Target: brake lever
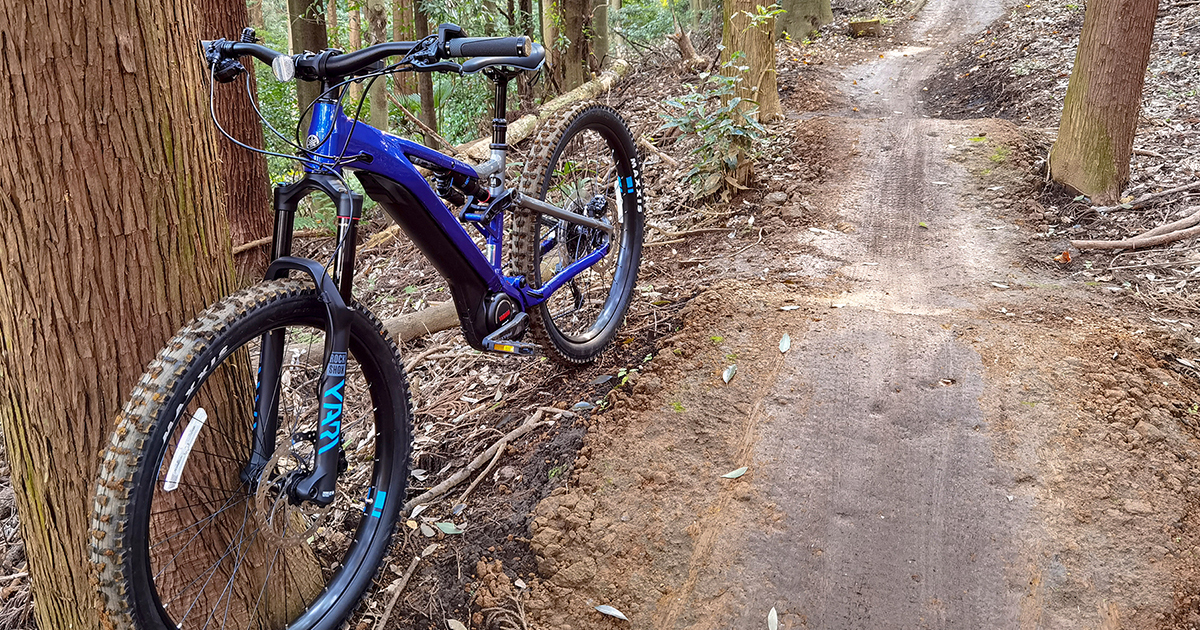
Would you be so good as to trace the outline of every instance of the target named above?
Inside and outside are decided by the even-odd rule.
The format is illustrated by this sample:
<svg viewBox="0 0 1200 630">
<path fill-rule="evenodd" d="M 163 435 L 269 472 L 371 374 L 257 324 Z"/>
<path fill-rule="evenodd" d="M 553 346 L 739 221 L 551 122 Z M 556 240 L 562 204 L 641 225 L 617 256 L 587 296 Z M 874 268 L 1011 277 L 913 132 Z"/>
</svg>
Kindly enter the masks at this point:
<svg viewBox="0 0 1200 630">
<path fill-rule="evenodd" d="M 244 65 L 237 59 L 224 56 L 222 50 L 229 42 L 223 38 L 218 40 L 208 41 L 202 41 L 203 53 L 205 59 L 212 72 L 214 79 L 221 83 L 228 83 L 233 81 L 239 76 L 246 71 Z"/>
</svg>

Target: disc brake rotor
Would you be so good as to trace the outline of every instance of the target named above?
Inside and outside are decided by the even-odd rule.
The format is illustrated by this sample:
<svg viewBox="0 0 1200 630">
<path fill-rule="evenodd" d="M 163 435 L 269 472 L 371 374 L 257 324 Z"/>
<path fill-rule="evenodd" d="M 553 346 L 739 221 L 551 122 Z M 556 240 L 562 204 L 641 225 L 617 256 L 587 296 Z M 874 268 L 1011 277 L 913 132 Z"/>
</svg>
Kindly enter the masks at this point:
<svg viewBox="0 0 1200 630">
<path fill-rule="evenodd" d="M 285 445 L 279 445 L 262 473 L 255 496 L 255 504 L 261 526 L 261 535 L 274 542 L 295 545 L 307 542 L 324 522 L 332 504 L 323 507 L 307 502 L 296 505 L 291 503 L 287 485 L 293 475 L 288 472 L 276 474 L 279 464 L 294 457 Z M 299 471 L 305 470 L 297 461 L 294 470 Z"/>
</svg>

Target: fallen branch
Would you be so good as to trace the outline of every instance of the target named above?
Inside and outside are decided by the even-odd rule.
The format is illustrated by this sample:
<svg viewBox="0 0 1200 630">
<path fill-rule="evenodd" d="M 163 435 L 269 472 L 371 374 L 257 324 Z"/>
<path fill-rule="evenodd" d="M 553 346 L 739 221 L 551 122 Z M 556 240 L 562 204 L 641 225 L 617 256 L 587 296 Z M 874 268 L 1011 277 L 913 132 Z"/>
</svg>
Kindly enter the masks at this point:
<svg viewBox="0 0 1200 630">
<path fill-rule="evenodd" d="M 444 344 L 431 347 L 418 354 L 413 358 L 408 360 L 405 364 L 405 373 L 410 372 L 418 365 L 431 355 L 438 352 L 450 349 L 450 346 Z"/>
<path fill-rule="evenodd" d="M 494 457 L 500 446 L 513 442 L 535 428 L 552 424 L 553 421 L 541 422 L 545 412 L 539 409 L 534 415 L 519 427 L 505 435 L 497 442 L 480 454 L 465 467 L 444 481 L 417 497 L 408 501 L 404 506 L 402 512 L 407 515 L 418 505 L 428 505 L 442 499 L 449 490 L 467 479 L 473 473 Z"/>
<path fill-rule="evenodd" d="M 630 64 L 624 60 L 618 59 L 613 62 L 611 67 L 596 78 L 542 105 L 536 115 L 527 115 L 507 125 L 507 143 L 512 145 L 532 135 L 539 122 L 548 118 L 556 112 L 576 102 L 592 98 L 610 89 L 622 77 L 629 71 Z M 490 135 L 458 146 L 457 149 L 475 159 L 483 161 L 489 159 L 491 152 L 490 146 L 492 139 Z"/>
<path fill-rule="evenodd" d="M 421 556 L 416 554 L 413 559 L 404 575 L 400 578 L 399 583 L 387 606 L 383 615 L 375 625 L 375 628 L 382 630 L 386 625 L 400 596 L 419 563 Z"/>
<path fill-rule="evenodd" d="M 1119 209 L 1132 209 L 1137 208 L 1152 200 L 1178 193 L 1193 190 L 1200 189 L 1200 181 L 1156 193 L 1147 194 L 1127 204 L 1120 204 L 1115 206 L 1101 207 L 1093 208 L 1098 212 L 1107 212 Z"/>
<path fill-rule="evenodd" d="M 419 337 L 450 329 L 460 324 L 455 303 L 451 300 L 433 304 L 419 311 L 408 313 L 384 321 L 384 330 L 400 344 Z"/>
<path fill-rule="evenodd" d="M 1151 150 L 1134 148 L 1131 152 L 1135 155 L 1138 155 L 1152 157 L 1161 159 L 1165 159 L 1166 156 Z"/>
<path fill-rule="evenodd" d="M 641 136 L 636 144 L 644 148 L 664 162 L 674 168 L 679 167 L 679 161 L 661 151 L 651 143 L 646 136 Z"/>
<path fill-rule="evenodd" d="M 1142 234 L 1134 238 L 1145 238 L 1173 232 L 1191 227 L 1200 224 L 1200 208 L 1195 212 L 1182 219 L 1176 221 L 1153 229 Z"/>
<path fill-rule="evenodd" d="M 494 455 L 487 467 L 477 475 L 475 479 L 468 487 L 459 498 L 458 503 L 465 503 L 471 493 L 494 468 L 503 454 L 508 442 L 502 439 L 498 444 Z"/>
<path fill-rule="evenodd" d="M 1200 236 L 1200 226 L 1149 237 L 1139 237 L 1118 241 L 1071 241 L 1071 245 L 1079 249 L 1098 249 L 1103 250 L 1126 249 L 1137 249 L 1162 245 L 1194 237 Z"/>
<path fill-rule="evenodd" d="M 274 237 L 268 236 L 233 247 L 232 253 L 236 255 L 260 246 L 270 244 Z M 335 235 L 328 229 L 307 229 L 293 232 L 293 238 L 331 237 Z"/>
</svg>

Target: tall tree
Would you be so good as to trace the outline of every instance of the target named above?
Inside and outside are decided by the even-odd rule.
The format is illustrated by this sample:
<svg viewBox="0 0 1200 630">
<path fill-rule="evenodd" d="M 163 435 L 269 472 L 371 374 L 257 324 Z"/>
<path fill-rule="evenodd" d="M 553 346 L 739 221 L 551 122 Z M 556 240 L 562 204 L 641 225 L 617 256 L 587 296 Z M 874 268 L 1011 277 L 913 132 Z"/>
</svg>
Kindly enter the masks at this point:
<svg viewBox="0 0 1200 630">
<path fill-rule="evenodd" d="M 192 0 L 116 3 L 97 0 L 0 1 L 0 187 L 0 375 L 0 412 L 35 597 L 35 613 L 39 628 L 98 628 L 87 548 L 98 453 L 112 430 L 111 422 L 149 360 L 186 319 L 232 287 L 229 233 L 223 218 L 220 155 L 211 125 L 197 123 L 209 116 L 202 63 L 195 51 L 202 21 Z"/>
<path fill-rule="evenodd" d="M 543 34 L 550 67 L 547 76 L 554 89 L 563 94 L 587 81 L 587 61 L 589 57 L 589 42 L 585 34 L 585 30 L 591 11 L 590 0 L 542 0 L 542 20 Z"/>
<path fill-rule="evenodd" d="M 532 0 L 518 0 L 516 18 L 516 30 L 513 34 L 520 33 L 526 35 L 532 40 L 536 40 L 534 28 Z M 519 100 L 523 109 L 531 108 L 533 104 L 533 89 L 528 73 L 522 73 L 517 76 Z"/>
<path fill-rule="evenodd" d="M 369 28 L 369 46 L 389 41 L 388 24 L 388 12 L 386 0 L 365 0 L 365 14 Z M 386 131 L 388 127 L 388 116 L 389 106 L 386 94 L 386 88 L 387 82 L 385 77 L 376 77 L 372 83 L 368 78 L 370 89 L 370 124 L 374 127 Z"/>
<path fill-rule="evenodd" d="M 249 25 L 253 27 L 257 30 L 262 30 L 265 26 L 265 21 L 263 13 L 262 0 L 248 0 L 247 4 L 247 8 L 249 20 Z"/>
<path fill-rule="evenodd" d="M 737 87 L 737 96 L 757 102 L 759 122 L 766 122 L 782 116 L 782 111 L 778 93 L 774 44 L 775 18 L 754 0 L 725 0 L 723 4 L 724 14 L 722 62 L 726 63 L 733 62 L 726 72 L 741 79 Z M 744 72 L 739 67 L 747 67 Z"/>
<path fill-rule="evenodd" d="M 392 37 L 394 41 L 417 41 L 414 12 L 416 0 L 392 0 Z M 410 94 L 418 91 L 416 73 L 399 73 L 391 75 L 391 79 L 394 83 L 398 92 L 405 94 Z"/>
<path fill-rule="evenodd" d="M 272 224 L 268 170 L 265 157 L 245 150 L 229 142 L 221 141 L 219 146 L 225 205 L 233 242 L 238 245 L 270 235 Z M 248 95 L 257 95 L 255 64 L 246 63 L 249 90 L 225 89 L 215 90 L 215 110 L 218 121 L 235 138 L 253 147 L 264 147 L 262 126 Z M 207 39 L 237 37 L 248 20 L 247 4 L 242 0 L 195 0 L 205 21 L 202 36 Z M 243 252 L 235 257 L 236 274 L 239 284 L 243 286 L 262 279 L 267 263 L 267 248 L 263 246 Z"/>
<path fill-rule="evenodd" d="M 325 20 L 328 46 L 332 48 L 341 48 L 340 42 L 339 25 L 338 4 L 336 0 L 328 0 L 326 4 L 326 9 Z"/>
<path fill-rule="evenodd" d="M 419 118 L 430 129 L 436 131 L 438 127 L 438 118 L 433 88 L 433 78 L 432 73 L 417 73 L 417 81 L 420 106 Z M 415 8 L 414 30 L 416 41 L 430 35 L 430 27 L 428 15 L 418 2 Z M 430 133 L 424 133 L 424 139 L 426 144 L 434 147 L 435 139 Z"/>
<path fill-rule="evenodd" d="M 1050 170 L 1052 178 L 1075 192 L 1091 197 L 1093 203 L 1110 205 L 1116 202 L 1129 177 L 1129 166 L 1159 0 L 1091 0 L 1087 4 L 1081 37 L 1065 100 L 1057 139 L 1050 152 Z"/>
<path fill-rule="evenodd" d="M 349 27 L 349 37 L 348 51 L 360 50 L 363 46 L 362 41 L 362 8 L 352 6 L 349 11 L 348 25 Z M 356 105 L 363 98 L 362 84 L 356 81 L 350 84 L 350 103 Z"/>
<path fill-rule="evenodd" d="M 609 7 L 608 0 L 592 0 L 591 21 L 591 28 L 593 35 L 590 53 L 589 66 L 593 71 L 597 71 L 607 63 L 610 48 L 609 33 Z"/>
<path fill-rule="evenodd" d="M 298 53 L 306 51 L 318 52 L 328 48 L 328 41 L 324 18 L 326 0 L 287 0 L 288 8 L 290 41 L 293 52 Z M 320 95 L 320 83 L 307 81 L 297 81 L 298 104 L 301 112 L 305 111 L 312 102 Z"/>
</svg>

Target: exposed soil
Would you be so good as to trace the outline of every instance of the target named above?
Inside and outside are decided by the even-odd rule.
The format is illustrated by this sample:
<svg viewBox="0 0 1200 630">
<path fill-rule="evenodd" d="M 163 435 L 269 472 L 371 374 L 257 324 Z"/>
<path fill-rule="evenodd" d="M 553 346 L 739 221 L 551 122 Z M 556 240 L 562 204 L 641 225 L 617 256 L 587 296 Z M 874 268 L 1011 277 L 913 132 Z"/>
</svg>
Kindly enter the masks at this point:
<svg viewBox="0 0 1200 630">
<path fill-rule="evenodd" d="M 785 110 L 758 162 L 756 187 L 714 207 L 691 200 L 685 179 L 689 141 L 660 134 L 661 101 L 697 80 L 657 55 L 604 98 L 681 165 L 646 155 L 648 243 L 633 307 L 616 346 L 586 370 L 565 371 L 543 360 L 487 356 L 468 350 L 455 330 L 408 343 L 417 439 L 411 497 L 446 478 L 541 407 L 559 408 L 554 425 L 510 444 L 477 489 L 459 506 L 460 487 L 401 529 L 378 586 L 350 627 L 433 629 L 455 619 L 469 628 L 569 630 L 600 628 L 762 628 L 774 608 L 781 628 L 1200 628 L 1200 497 L 1190 481 L 1200 475 L 1200 373 L 1176 360 L 1200 358 L 1195 315 L 1185 286 L 1157 300 L 1127 298 L 1139 288 L 1167 286 L 1141 269 L 1115 269 L 1111 257 L 1075 252 L 1071 263 L 1054 262 L 1072 237 L 1126 232 L 1179 211 L 1172 205 L 1153 217 L 1093 217 L 1087 205 L 1042 187 L 1041 173 L 1083 13 L 1052 1 L 942 0 L 886 4 L 884 37 L 850 40 L 845 18 L 881 11 L 881 2 L 854 0 L 812 41 L 779 45 L 779 82 Z M 362 251 L 358 297 L 385 318 L 446 299 L 444 284 L 405 240 Z M 1151 104 L 1146 146 L 1165 158 L 1136 157 L 1131 195 L 1190 175 L 1184 152 L 1198 125 Z M 0 487 L 4 574 L 23 570 L 9 488 Z M 19 577 L 0 592 L 8 613 L 25 615 L 28 593 Z M 378 624 L 411 560 L 431 544 L 383 627 Z M 1195 31 L 1181 26 L 1155 48 L 1178 57 Z M 1195 69 L 1156 54 L 1155 77 L 1187 77 Z M 425 520 L 453 520 L 465 533 L 427 537 L 418 526 Z M 618 608 L 629 621 L 602 615 L 600 605 Z M 698 38 L 702 54 L 714 57 L 714 43 Z M 318 258 L 331 243 L 306 241 Z M 16 616 L 3 627 L 30 627 Z"/>
</svg>

